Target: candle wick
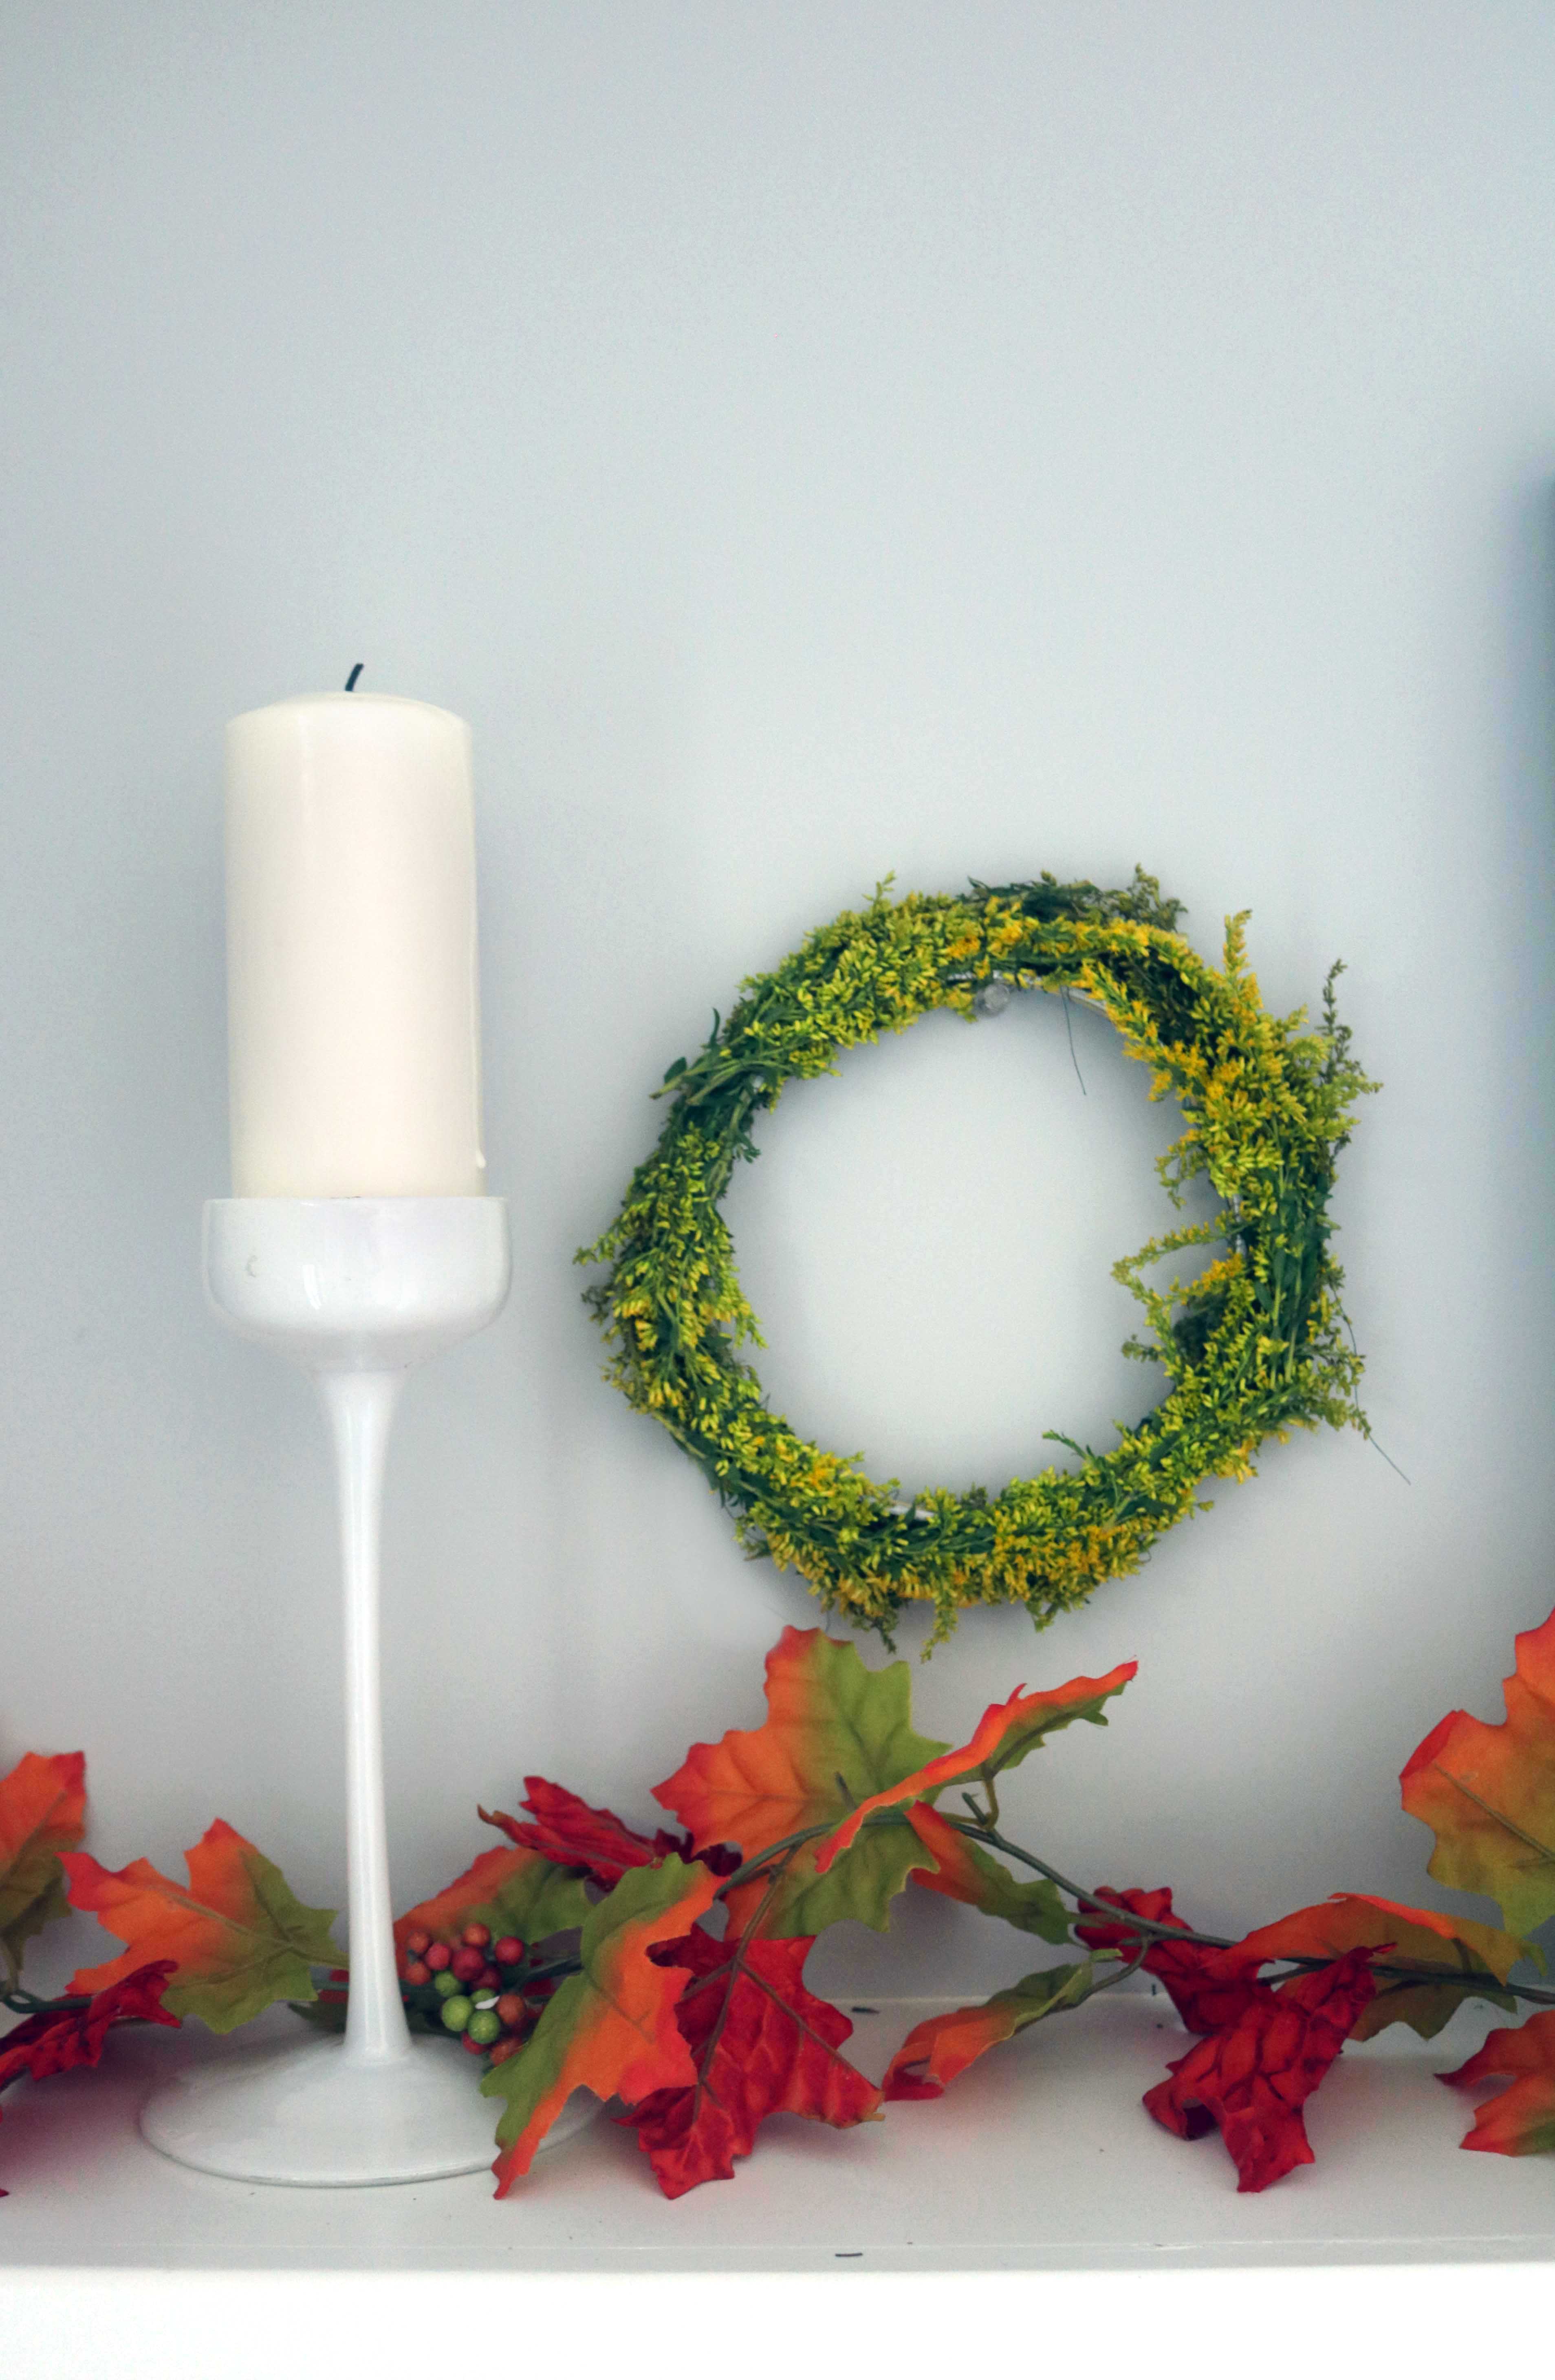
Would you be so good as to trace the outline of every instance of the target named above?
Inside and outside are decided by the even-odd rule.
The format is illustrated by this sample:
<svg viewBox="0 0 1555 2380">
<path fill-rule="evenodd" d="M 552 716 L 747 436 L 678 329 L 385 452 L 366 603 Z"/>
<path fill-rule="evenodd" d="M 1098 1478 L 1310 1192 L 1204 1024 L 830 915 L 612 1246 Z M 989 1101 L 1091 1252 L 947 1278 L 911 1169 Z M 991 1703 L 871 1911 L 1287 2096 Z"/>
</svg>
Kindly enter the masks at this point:
<svg viewBox="0 0 1555 2380">
<path fill-rule="evenodd" d="M 362 674 L 365 664 L 359 662 L 352 667 L 344 690 L 348 693 L 356 691 L 357 682 Z"/>
</svg>

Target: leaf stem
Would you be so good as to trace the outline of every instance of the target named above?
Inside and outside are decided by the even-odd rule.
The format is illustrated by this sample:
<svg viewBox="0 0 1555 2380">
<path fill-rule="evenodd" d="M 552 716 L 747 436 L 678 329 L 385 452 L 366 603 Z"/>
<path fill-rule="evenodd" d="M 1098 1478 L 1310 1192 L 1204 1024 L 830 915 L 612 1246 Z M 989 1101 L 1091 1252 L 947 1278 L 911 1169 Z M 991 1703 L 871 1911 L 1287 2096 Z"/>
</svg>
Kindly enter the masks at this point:
<svg viewBox="0 0 1555 2380">
<path fill-rule="evenodd" d="M 23 2017 L 65 2013 L 90 2006 L 91 1995 L 64 1995 L 53 1999 L 43 1998 L 18 1985 L 0 1994 L 0 2005 Z M 122 2019 L 117 2022 L 133 2022 Z"/>
<path fill-rule="evenodd" d="M 1099 1912 L 1113 1922 L 1125 1922 L 1131 1933 L 1182 1945 L 1227 1949 L 1238 1947 L 1233 1939 L 1144 1918 L 1095 1893 L 1087 1891 L 1033 1853 L 1022 1850 L 992 1828 L 969 1823 L 945 1814 L 949 1823 L 965 1835 L 983 1842 L 1039 1873 L 1085 1909 Z M 1372 1963 L 1372 1973 L 1398 1981 L 1454 1985 L 1463 1988 L 1466 1996 L 1484 1993 L 1487 1986 L 1539 2006 L 1555 2007 L 1555 1992 L 1520 1984 L 1500 1982 L 1488 1970 L 1481 1976 L 1421 1961 L 1379 1961 Z M 1324 1957 L 1286 1954 L 1281 1962 L 1293 1973 L 1318 1971 L 1333 1962 Z"/>
<path fill-rule="evenodd" d="M 720 1887 L 719 1899 L 762 1872 L 777 1856 L 811 1840 L 835 1833 L 848 1815 L 844 1814 L 779 1839 L 745 1861 Z M 904 1823 L 904 1804 L 870 1814 L 862 1821 L 865 1828 Z"/>
<path fill-rule="evenodd" d="M 1166 1924 L 1138 1916 L 1099 1895 L 1088 1892 L 1043 1860 L 1008 1840 L 993 1827 L 975 1820 L 972 1824 L 943 1812 L 949 1823 L 963 1835 L 983 1842 L 1040 1874 L 1083 1907 L 1101 1912 L 1112 1920 L 1126 1919 L 1131 1931 L 1147 1937 L 1220 1949 L 1234 1948 L 1233 1938 L 1199 1933 L 1174 1924 Z"/>
<path fill-rule="evenodd" d="M 565 1955 L 538 1966 L 527 1968 L 521 1972 L 516 1987 L 520 1992 L 528 1985 L 558 1975 L 564 1976 L 582 1972 L 581 1959 L 575 1955 Z"/>
<path fill-rule="evenodd" d="M 1114 1987 L 1136 1973 L 1148 1953 L 1148 1945 L 1141 1944 L 1140 1949 L 1133 1958 L 1101 1981 L 1093 1984 L 1086 1995 L 1087 1998 Z"/>
</svg>

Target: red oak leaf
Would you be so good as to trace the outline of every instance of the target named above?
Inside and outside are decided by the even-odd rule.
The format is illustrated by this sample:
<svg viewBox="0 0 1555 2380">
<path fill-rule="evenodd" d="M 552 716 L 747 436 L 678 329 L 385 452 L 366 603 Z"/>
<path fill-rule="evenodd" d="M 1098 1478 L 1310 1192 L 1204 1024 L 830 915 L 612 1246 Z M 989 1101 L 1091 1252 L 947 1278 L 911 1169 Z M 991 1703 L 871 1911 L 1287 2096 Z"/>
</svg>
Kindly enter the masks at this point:
<svg viewBox="0 0 1555 2380">
<path fill-rule="evenodd" d="M 714 1939 L 699 1929 L 649 1952 L 655 1961 L 691 1971 L 675 2012 L 697 2071 L 693 2084 L 651 2093 L 624 2122 L 634 2125 L 663 2192 L 672 2200 L 707 2180 L 733 2179 L 735 2159 L 750 2155 L 759 2126 L 771 2115 L 793 2114 L 844 2128 L 879 2118 L 881 2094 L 836 2052 L 853 2030 L 848 2018 L 805 1989 L 800 1975 L 814 1937 Z"/>
<path fill-rule="evenodd" d="M 1367 1950 L 1356 1949 L 1330 1965 L 1274 1988 L 1257 1983 L 1237 2020 L 1170 2065 L 1170 2078 L 1145 2094 L 1144 2104 L 1155 2119 L 1182 2139 L 1196 2139 L 1217 2125 L 1238 2169 L 1240 2192 L 1259 2192 L 1299 2165 L 1314 2161 L 1300 2109 L 1322 2081 L 1375 1992 Z"/>
<path fill-rule="evenodd" d="M 1004 1703 L 989 1706 L 967 1744 L 932 1758 L 900 1779 L 859 1801 L 840 1826 L 819 1847 L 814 1859 L 818 1874 L 825 1874 L 837 1855 L 847 1851 L 870 1815 L 926 1798 L 954 1785 L 988 1779 L 1019 1764 L 1051 1734 L 1080 1718 L 1105 1726 L 1102 1706 L 1135 1676 L 1138 1665 L 1129 1661 L 1100 1679 L 1078 1677 L 1055 1689 L 1027 1694 L 1021 1687 Z"/>
<path fill-rule="evenodd" d="M 98 2061 L 107 2032 L 117 2022 L 148 2021 L 176 2027 L 181 2021 L 161 2006 L 162 1995 L 175 1968 L 172 1961 L 152 1961 L 92 1997 L 86 2005 L 64 2010 L 46 2010 L 23 2020 L 0 2040 L 0 2090 L 24 2074 L 39 2079 Z"/>
<path fill-rule="evenodd" d="M 592 1808 L 573 1793 L 539 1777 L 527 1777 L 524 1807 L 535 1821 L 529 1824 L 501 1813 L 480 1812 L 481 1817 L 505 1833 L 512 1841 L 565 1867 L 582 1868 L 608 1889 L 629 1869 L 653 1865 L 668 1854 L 689 1856 L 689 1840 L 661 1829 L 651 1839 L 632 1829 L 608 1809 Z"/>
<path fill-rule="evenodd" d="M 1235 2022 L 1253 1999 L 1258 1960 L 1195 1944 L 1178 1945 L 1155 1941 L 1141 1961 L 1144 1970 L 1161 1982 L 1187 2029 L 1209 2035 Z M 1096 1898 L 1145 1919 L 1187 1930 L 1185 1922 L 1172 1911 L 1171 1888 L 1116 1891 L 1103 1887 Z M 1075 1935 L 1093 1949 L 1115 1949 L 1131 1961 L 1146 1937 L 1121 1923 L 1089 1917 L 1074 1926 Z"/>
<path fill-rule="evenodd" d="M 181 2021 L 161 2006 L 162 1995 L 175 1968 L 172 1961 L 152 1961 L 98 1993 L 82 2008 L 43 2011 L 22 2021 L 0 2041 L 0 2091 L 25 2074 L 40 2080 L 78 2067 L 97 2065 L 108 2032 L 116 2023 L 140 2020 L 176 2027 Z"/>
<path fill-rule="evenodd" d="M 1469 2089 L 1492 2077 L 1514 2077 L 1511 2086 L 1478 2105 L 1475 2124 L 1461 2144 L 1466 2149 L 1514 2155 L 1555 2151 L 1555 2010 L 1537 2012 L 1518 2028 L 1499 2028 L 1491 2032 L 1484 2045 L 1463 2067 L 1440 2077 L 1446 2082 Z"/>
</svg>

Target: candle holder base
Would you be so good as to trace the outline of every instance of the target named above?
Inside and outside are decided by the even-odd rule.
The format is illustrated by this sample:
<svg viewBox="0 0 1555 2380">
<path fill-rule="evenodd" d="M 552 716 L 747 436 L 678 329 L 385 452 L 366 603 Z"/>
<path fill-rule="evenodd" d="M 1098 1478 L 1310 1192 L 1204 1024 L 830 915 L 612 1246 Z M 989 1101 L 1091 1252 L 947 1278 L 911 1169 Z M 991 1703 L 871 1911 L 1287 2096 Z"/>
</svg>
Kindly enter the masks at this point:
<svg viewBox="0 0 1555 2380">
<path fill-rule="evenodd" d="M 152 2147 L 186 2167 L 245 2182 L 307 2187 L 360 2187 L 444 2178 L 477 2171 L 493 2162 L 496 2106 L 479 2093 L 479 2074 L 454 2043 L 423 2038 L 413 2041 L 408 2054 L 383 2065 L 353 2059 L 340 2039 L 311 2040 L 291 2050 L 250 2051 L 167 2083 L 146 2103 L 139 2118 L 141 2134 Z M 597 2102 L 580 2093 L 546 2136 L 547 2150 L 591 2119 Z"/>
</svg>

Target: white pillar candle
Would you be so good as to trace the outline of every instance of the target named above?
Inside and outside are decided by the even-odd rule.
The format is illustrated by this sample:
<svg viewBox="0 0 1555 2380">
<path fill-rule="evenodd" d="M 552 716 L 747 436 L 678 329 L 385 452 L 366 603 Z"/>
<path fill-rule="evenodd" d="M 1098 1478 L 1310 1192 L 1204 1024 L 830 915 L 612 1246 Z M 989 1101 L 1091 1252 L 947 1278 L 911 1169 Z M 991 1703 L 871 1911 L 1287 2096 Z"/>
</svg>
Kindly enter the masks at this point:
<svg viewBox="0 0 1555 2380">
<path fill-rule="evenodd" d="M 243 714 L 227 726 L 226 852 L 231 1150 L 234 1196 L 304 1197 L 466 1196 L 483 1192 L 472 779 L 468 725 L 444 710 L 399 698 L 353 693 L 303 697 Z"/>
</svg>

